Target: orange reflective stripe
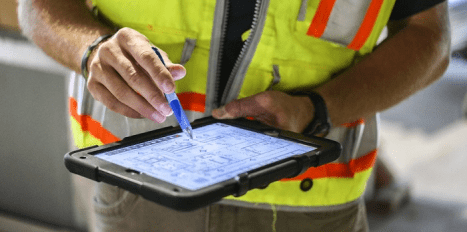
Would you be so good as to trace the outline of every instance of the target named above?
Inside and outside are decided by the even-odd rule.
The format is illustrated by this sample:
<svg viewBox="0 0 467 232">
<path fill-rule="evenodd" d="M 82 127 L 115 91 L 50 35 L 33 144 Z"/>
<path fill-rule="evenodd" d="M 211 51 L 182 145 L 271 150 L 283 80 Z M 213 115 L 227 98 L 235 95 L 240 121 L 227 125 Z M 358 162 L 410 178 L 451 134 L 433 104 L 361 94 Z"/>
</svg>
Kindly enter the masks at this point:
<svg viewBox="0 0 467 232">
<path fill-rule="evenodd" d="M 205 108 L 206 96 L 203 94 L 192 92 L 184 92 L 180 93 L 176 93 L 184 110 L 188 110 L 198 112 L 204 113 L 205 112 Z"/>
<path fill-rule="evenodd" d="M 92 135 L 98 139 L 104 144 L 112 143 L 120 140 L 119 138 L 115 136 L 107 130 L 103 128 L 101 124 L 93 119 L 88 115 L 79 115 L 77 109 L 77 102 L 73 97 L 69 97 L 69 111 L 71 116 L 78 122 L 81 127 L 82 131 L 87 131 Z"/>
<path fill-rule="evenodd" d="M 372 0 L 362 23 L 358 31 L 353 40 L 347 47 L 350 49 L 355 50 L 359 50 L 364 44 L 370 35 L 372 31 L 380 11 L 383 4 L 384 0 Z"/>
<path fill-rule="evenodd" d="M 364 119 L 362 118 L 359 119 L 353 122 L 348 123 L 344 123 L 340 125 L 343 127 L 348 127 L 346 128 L 355 127 L 357 126 L 365 123 Z"/>
<path fill-rule="evenodd" d="M 340 163 L 332 163 L 323 165 L 318 167 L 314 167 L 310 168 L 305 172 L 300 175 L 293 178 L 288 178 L 280 181 L 287 181 L 302 180 L 306 178 L 314 179 L 321 178 L 328 178 L 332 177 L 337 178 L 352 178 L 355 174 L 372 168 L 376 160 L 377 152 L 376 149 L 371 152 L 357 159 L 351 160 L 348 164 Z"/>
<path fill-rule="evenodd" d="M 307 35 L 312 36 L 317 38 L 321 37 L 325 30 L 330 16 L 336 0 L 322 0 L 319 4 L 318 8 L 307 32 Z"/>
</svg>

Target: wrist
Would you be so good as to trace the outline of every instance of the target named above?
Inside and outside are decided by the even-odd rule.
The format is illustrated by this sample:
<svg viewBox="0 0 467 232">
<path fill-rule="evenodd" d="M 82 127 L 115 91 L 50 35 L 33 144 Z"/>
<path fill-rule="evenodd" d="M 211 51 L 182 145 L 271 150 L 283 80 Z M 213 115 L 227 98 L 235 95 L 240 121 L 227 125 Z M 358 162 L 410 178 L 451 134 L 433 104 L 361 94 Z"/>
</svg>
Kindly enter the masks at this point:
<svg viewBox="0 0 467 232">
<path fill-rule="evenodd" d="M 308 112 L 312 117 L 311 121 L 307 121 L 310 123 L 303 129 L 302 133 L 306 135 L 313 135 L 317 136 L 324 137 L 328 134 L 332 126 L 328 112 L 326 104 L 322 96 L 316 92 L 312 91 L 302 91 L 293 93 L 293 95 L 298 96 L 302 96 L 308 98 L 308 103 L 312 105 L 311 109 L 313 109 L 312 112 Z"/>
<path fill-rule="evenodd" d="M 308 125 L 312 122 L 314 114 L 315 114 L 315 109 L 311 100 L 308 96 L 300 95 L 298 96 L 294 96 L 297 100 L 301 102 L 301 107 L 299 111 L 300 119 L 301 120 L 297 120 L 298 122 L 298 128 L 297 132 L 302 133 Z"/>
<path fill-rule="evenodd" d="M 110 38 L 113 34 L 107 34 L 99 37 L 95 40 L 92 43 L 85 51 L 83 54 L 81 61 L 81 73 L 86 80 L 87 80 L 89 73 L 89 66 L 91 61 L 94 57 L 97 54 L 93 51 L 97 50 L 96 48 L 103 42 Z"/>
</svg>

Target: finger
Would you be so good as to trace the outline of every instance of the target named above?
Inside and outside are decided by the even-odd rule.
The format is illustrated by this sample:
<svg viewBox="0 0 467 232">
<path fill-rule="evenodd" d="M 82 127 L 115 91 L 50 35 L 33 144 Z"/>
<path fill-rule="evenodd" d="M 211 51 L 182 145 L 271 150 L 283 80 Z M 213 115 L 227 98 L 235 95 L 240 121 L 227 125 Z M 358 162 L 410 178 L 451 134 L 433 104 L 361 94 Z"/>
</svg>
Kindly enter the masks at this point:
<svg viewBox="0 0 467 232">
<path fill-rule="evenodd" d="M 151 47 L 155 47 L 159 52 L 162 57 L 163 60 L 167 69 L 168 69 L 172 76 L 174 80 L 178 80 L 183 78 L 186 74 L 186 70 L 183 65 L 177 64 L 173 64 L 169 58 L 166 52 L 156 47 L 155 45 L 151 44 Z"/>
<path fill-rule="evenodd" d="M 104 79 L 104 84 L 106 87 L 117 100 L 128 106 L 142 115 L 158 123 L 164 122 L 166 117 L 153 108 L 143 97 L 137 94 L 134 90 L 130 88 L 127 84 L 115 71 L 112 67 L 105 65 L 103 69 L 108 77 Z"/>
<path fill-rule="evenodd" d="M 222 119 L 230 119 L 244 117 L 258 117 L 263 115 L 267 110 L 263 107 L 263 103 L 259 100 L 265 97 L 259 97 L 259 95 L 255 95 L 253 96 L 244 98 L 233 101 L 222 107 L 218 109 L 213 110 L 212 114 L 215 118 Z"/>
<path fill-rule="evenodd" d="M 119 51 L 108 52 L 108 50 L 104 50 L 102 56 L 107 57 L 107 59 L 110 64 L 118 73 L 132 89 L 138 93 L 155 109 L 161 114 L 167 116 L 171 115 L 172 111 L 166 100 L 164 95 L 162 91 L 157 87 L 144 70 L 138 65 L 133 61 L 131 61 L 132 57 L 127 57 L 123 52 Z"/>
<path fill-rule="evenodd" d="M 152 49 L 148 39 L 139 33 L 131 29 L 125 28 L 119 31 L 116 35 L 117 40 L 122 47 L 130 54 L 143 69 L 145 69 L 152 79 L 161 90 L 165 93 L 171 93 L 175 90 L 175 86 L 174 81 L 171 74 L 159 58 Z M 160 51 L 164 58 L 168 56 L 162 51 Z M 164 62 L 170 62 L 168 58 Z"/>
<path fill-rule="evenodd" d="M 186 76 L 186 70 L 182 65 L 178 64 L 169 64 L 171 65 L 167 65 L 167 67 L 172 76 L 174 80 L 179 80 Z"/>
<path fill-rule="evenodd" d="M 90 92 L 94 99 L 104 104 L 106 107 L 115 112 L 131 118 L 141 118 L 142 116 L 141 114 L 124 104 L 117 100 L 105 86 L 99 83 L 96 83 L 92 85 L 88 84 L 88 88 Z"/>
<path fill-rule="evenodd" d="M 168 69 L 172 76 L 174 80 L 179 80 L 186 76 L 186 70 L 183 65 L 179 64 L 176 64 L 172 63 L 167 54 L 167 53 L 162 50 L 156 46 L 154 44 L 150 43 L 151 48 L 156 48 L 159 52 L 162 57 L 163 60 L 167 69 Z"/>
<path fill-rule="evenodd" d="M 226 111 L 225 106 L 222 106 L 222 107 L 215 109 L 212 111 L 212 115 L 214 118 L 221 119 L 232 119 L 236 118 L 236 117 L 230 114 Z"/>
</svg>

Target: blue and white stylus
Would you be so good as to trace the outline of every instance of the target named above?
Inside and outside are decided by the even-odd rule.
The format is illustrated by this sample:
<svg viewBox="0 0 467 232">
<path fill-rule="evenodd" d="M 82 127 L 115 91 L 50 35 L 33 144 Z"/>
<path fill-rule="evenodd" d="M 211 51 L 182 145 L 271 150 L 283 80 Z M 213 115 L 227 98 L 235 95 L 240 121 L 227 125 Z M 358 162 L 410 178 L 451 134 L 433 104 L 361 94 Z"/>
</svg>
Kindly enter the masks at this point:
<svg viewBox="0 0 467 232">
<path fill-rule="evenodd" d="M 193 139 L 193 133 L 192 128 L 188 119 L 187 118 L 185 113 L 175 92 L 168 94 L 164 93 L 167 100 L 170 105 L 179 124 L 182 130 L 192 139 Z M 156 47 L 152 47 L 152 48 L 159 58 L 166 68 L 166 65 L 160 53 Z"/>
</svg>

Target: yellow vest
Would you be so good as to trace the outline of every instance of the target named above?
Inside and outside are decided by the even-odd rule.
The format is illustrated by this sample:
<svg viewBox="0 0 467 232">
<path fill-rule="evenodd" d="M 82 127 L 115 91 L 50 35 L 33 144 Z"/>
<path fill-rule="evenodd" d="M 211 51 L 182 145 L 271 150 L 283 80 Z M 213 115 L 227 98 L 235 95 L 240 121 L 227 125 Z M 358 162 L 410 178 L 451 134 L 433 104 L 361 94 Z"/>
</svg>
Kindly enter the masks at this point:
<svg viewBox="0 0 467 232">
<path fill-rule="evenodd" d="M 344 0 L 259 0 L 256 8 L 252 30 L 245 32 L 247 40 L 228 82 L 221 101 L 217 102 L 217 84 L 225 20 L 226 2 L 219 0 L 169 0 L 147 1 L 112 0 L 94 0 L 94 4 L 99 12 L 119 27 L 130 27 L 145 35 L 154 44 L 166 52 L 173 63 L 182 63 L 187 69 L 186 77 L 176 82 L 176 91 L 191 120 L 209 115 L 212 109 L 236 99 L 246 97 L 270 89 L 286 92 L 313 88 L 328 81 L 338 73 L 348 68 L 372 51 L 389 18 L 395 0 L 362 0 L 358 1 Z M 361 196 L 376 158 L 377 140 L 377 121 L 376 116 L 332 128 L 328 138 L 341 142 L 344 146 L 343 155 L 333 163 L 310 169 L 299 177 L 278 181 L 261 190 L 253 190 L 239 198 L 229 197 L 223 203 L 252 206 L 250 207 L 272 204 L 296 210 L 302 207 L 326 208 L 353 202 Z M 104 144 L 116 141 L 130 135 L 159 127 L 148 120 L 129 119 L 111 112 L 89 95 L 82 79 L 74 75 L 70 84 L 70 111 L 75 141 L 79 147 Z M 167 124 L 173 124 L 174 120 L 168 120 Z M 312 184 L 310 189 L 302 187 Z"/>
</svg>

